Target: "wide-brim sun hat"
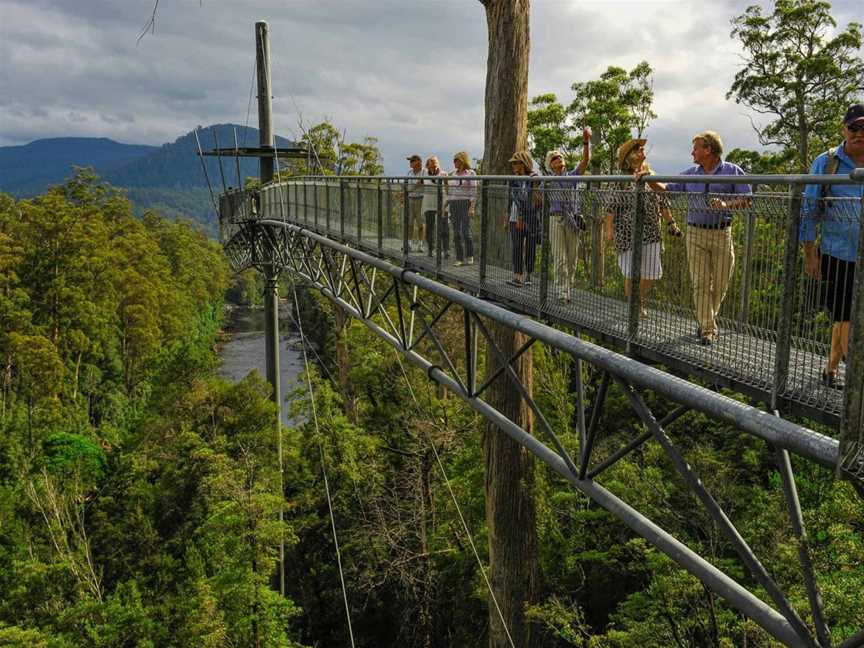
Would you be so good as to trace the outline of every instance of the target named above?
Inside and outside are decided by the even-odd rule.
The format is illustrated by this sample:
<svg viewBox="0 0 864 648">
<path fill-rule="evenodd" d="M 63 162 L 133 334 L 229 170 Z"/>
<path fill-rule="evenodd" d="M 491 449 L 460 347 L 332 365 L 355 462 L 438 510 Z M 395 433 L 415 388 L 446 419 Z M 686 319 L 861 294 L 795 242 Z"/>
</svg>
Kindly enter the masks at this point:
<svg viewBox="0 0 864 648">
<path fill-rule="evenodd" d="M 640 138 L 636 139 L 630 139 L 619 146 L 617 150 L 617 157 L 618 167 L 622 168 L 626 159 L 635 146 L 644 146 L 648 139 Z"/>
<path fill-rule="evenodd" d="M 517 162 L 521 162 L 526 168 L 529 172 L 533 170 L 534 162 L 533 158 L 527 150 L 517 151 L 509 160 L 510 163 Z"/>
<path fill-rule="evenodd" d="M 557 150 L 552 150 L 546 153 L 544 166 L 547 170 L 551 170 L 551 161 L 557 157 L 562 159 L 563 162 L 564 156 L 561 151 L 556 149 Z"/>
</svg>

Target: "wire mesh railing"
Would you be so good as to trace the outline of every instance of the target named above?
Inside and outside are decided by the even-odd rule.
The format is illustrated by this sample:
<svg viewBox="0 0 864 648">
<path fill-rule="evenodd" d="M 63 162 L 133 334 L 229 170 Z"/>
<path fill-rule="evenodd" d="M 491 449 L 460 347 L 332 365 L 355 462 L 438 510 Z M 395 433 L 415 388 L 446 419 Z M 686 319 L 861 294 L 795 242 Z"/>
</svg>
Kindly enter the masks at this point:
<svg viewBox="0 0 864 648">
<path fill-rule="evenodd" d="M 652 182 L 634 182 L 632 178 L 599 176 L 425 177 L 421 184 L 416 177 L 294 177 L 262 188 L 259 208 L 249 197 L 222 202 L 226 210 L 236 210 L 237 219 L 259 215 L 288 220 L 367 251 L 388 257 L 530 313 L 549 317 L 602 335 L 667 364 L 693 368 L 777 405 L 779 401 L 801 405 L 805 411 L 836 420 L 841 414 L 848 358 L 841 358 L 832 381 L 822 379 L 832 346 L 832 323 L 852 306 L 852 274 L 828 266 L 819 280 L 805 273 L 798 236 L 802 219 L 814 218 L 829 235 L 859 236 L 862 207 L 860 184 L 857 197 L 801 198 L 806 184 L 856 184 L 846 176 L 747 176 L 735 178 L 756 188 L 750 193 L 664 191 L 659 181 L 677 182 L 681 177 L 651 177 Z M 689 183 L 709 183 L 712 176 L 686 176 Z M 228 227 L 235 220 L 219 217 Z"/>
</svg>

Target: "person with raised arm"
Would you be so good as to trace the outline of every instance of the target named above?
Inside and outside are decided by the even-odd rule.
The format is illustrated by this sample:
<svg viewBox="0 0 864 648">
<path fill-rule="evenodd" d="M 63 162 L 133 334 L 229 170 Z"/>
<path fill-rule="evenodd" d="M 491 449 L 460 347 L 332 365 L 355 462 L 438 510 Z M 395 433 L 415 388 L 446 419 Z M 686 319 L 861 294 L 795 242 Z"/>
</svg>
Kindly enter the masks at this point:
<svg viewBox="0 0 864 648">
<path fill-rule="evenodd" d="M 551 254 L 554 265 L 554 274 L 556 285 L 560 292 L 559 300 L 563 303 L 570 303 L 578 256 L 579 233 L 586 228 L 584 219 L 579 212 L 578 194 L 576 183 L 559 181 L 545 181 L 545 186 L 549 194 L 550 240 Z M 550 176 L 578 176 L 584 174 L 591 157 L 590 144 L 591 132 L 589 128 L 585 128 L 582 133 L 583 147 L 582 156 L 575 170 L 567 171 L 563 154 L 558 150 L 548 151 L 545 160 L 545 167 Z"/>
</svg>

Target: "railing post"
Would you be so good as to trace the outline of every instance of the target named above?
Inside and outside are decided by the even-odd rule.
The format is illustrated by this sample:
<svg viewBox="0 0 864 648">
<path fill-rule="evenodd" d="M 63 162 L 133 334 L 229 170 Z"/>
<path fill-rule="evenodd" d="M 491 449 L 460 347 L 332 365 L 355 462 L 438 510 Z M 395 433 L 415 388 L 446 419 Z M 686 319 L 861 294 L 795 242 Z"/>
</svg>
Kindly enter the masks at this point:
<svg viewBox="0 0 864 648">
<path fill-rule="evenodd" d="M 630 294 L 628 302 L 628 352 L 638 336 L 642 305 L 641 294 L 641 265 L 643 253 L 644 230 L 646 218 L 645 209 L 645 182 L 640 180 L 635 183 L 634 190 L 634 216 L 631 240 L 630 281 Z"/>
<path fill-rule="evenodd" d="M 802 186 L 793 184 L 789 190 L 789 209 L 786 227 L 786 237 L 783 268 L 783 284 L 780 302 L 775 353 L 774 376 L 771 397 L 771 410 L 777 410 L 779 396 L 785 389 L 788 376 L 788 369 L 791 347 L 792 320 L 795 307 L 795 301 L 797 290 L 797 274 L 800 216 L 802 201 Z"/>
<path fill-rule="evenodd" d="M 356 181 L 356 214 L 357 234 L 356 238 L 358 245 L 362 242 L 362 187 L 359 177 Z"/>
<path fill-rule="evenodd" d="M 315 177 L 314 181 L 313 200 L 313 220 L 316 231 L 318 230 L 319 220 L 319 179 Z"/>
<path fill-rule="evenodd" d="M 303 220 L 304 224 L 308 224 L 308 209 L 309 205 L 307 189 L 308 187 L 308 179 L 303 181 L 303 202 L 304 206 L 303 211 Z"/>
<path fill-rule="evenodd" d="M 410 201 L 408 186 L 408 180 L 405 180 L 402 184 L 403 212 L 402 245 L 403 256 L 407 257 L 409 253 L 409 237 L 411 224 L 410 222 L 411 214 L 409 201 Z"/>
<path fill-rule="evenodd" d="M 393 204 L 392 206 L 393 198 L 393 185 L 392 180 L 387 180 L 385 184 L 386 188 L 386 226 L 385 231 L 387 232 L 388 238 L 393 235 Z"/>
<path fill-rule="evenodd" d="M 600 201 L 599 199 L 600 183 L 588 183 L 588 188 L 591 194 L 591 258 L 591 284 L 594 289 L 599 291 L 603 287 L 605 271 L 604 264 L 604 255 L 603 220 L 600 215 Z"/>
<path fill-rule="evenodd" d="M 436 177 L 437 201 L 437 209 L 433 240 L 435 241 L 436 255 L 436 269 L 440 271 L 442 264 L 442 257 L 444 253 L 442 249 L 443 231 L 444 202 L 443 198 L 444 192 L 444 185 L 440 175 Z"/>
<path fill-rule="evenodd" d="M 864 496 L 864 262 L 864 227 L 860 227 L 857 257 L 858 261 L 854 279 L 849 338 L 849 351 L 846 362 L 844 402 L 840 430 L 839 462 L 836 476 L 853 482 L 861 495 Z M 864 195 L 862 195 L 859 217 L 859 224 L 864 224 Z M 851 176 L 860 182 L 864 182 L 864 174 L 858 174 L 859 170 Z"/>
<path fill-rule="evenodd" d="M 380 254 L 383 250 L 383 197 L 380 177 L 377 181 L 377 248 Z"/>
<path fill-rule="evenodd" d="M 339 178 L 339 188 L 340 202 L 339 206 L 340 224 L 339 222 L 340 230 L 340 239 L 344 242 L 346 237 L 345 230 L 346 219 L 347 217 L 345 202 L 345 196 L 346 192 L 345 187 L 346 180 Z"/>
<path fill-rule="evenodd" d="M 491 214 L 489 209 L 488 188 L 488 183 L 485 179 L 480 181 L 480 196 L 481 218 L 479 260 L 479 278 L 481 285 L 485 280 L 486 276 L 488 253 L 489 226 Z"/>
<path fill-rule="evenodd" d="M 328 235 L 330 232 L 331 208 L 331 193 L 329 185 L 329 181 L 325 178 L 324 180 L 325 190 L 325 225 Z"/>
<path fill-rule="evenodd" d="M 541 182 L 541 256 L 540 279 L 540 303 L 542 308 L 547 305 L 550 269 L 551 262 L 550 255 L 551 246 L 550 243 L 550 226 L 548 210 L 547 191 L 546 182 Z"/>
<path fill-rule="evenodd" d="M 746 211 L 746 216 L 747 220 L 746 224 L 745 245 L 742 276 L 742 285 L 738 321 L 743 324 L 747 322 L 749 318 L 750 302 L 752 278 L 752 260 L 755 235 L 756 210 L 752 204 Z"/>
</svg>

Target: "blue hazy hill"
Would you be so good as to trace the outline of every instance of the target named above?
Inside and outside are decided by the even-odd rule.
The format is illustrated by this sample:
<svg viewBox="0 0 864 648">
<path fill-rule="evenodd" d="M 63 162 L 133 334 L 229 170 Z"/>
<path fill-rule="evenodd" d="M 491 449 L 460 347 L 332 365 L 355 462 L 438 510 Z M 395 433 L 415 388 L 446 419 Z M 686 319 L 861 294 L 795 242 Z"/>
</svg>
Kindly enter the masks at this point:
<svg viewBox="0 0 864 648">
<path fill-rule="evenodd" d="M 183 216 L 199 221 L 210 233 L 215 233 L 216 221 L 205 175 L 198 157 L 194 131 L 190 131 L 172 142 L 157 146 L 121 144 L 106 138 L 57 138 L 38 140 L 23 146 L 0 147 L 0 190 L 19 198 L 31 197 L 44 192 L 49 186 L 62 183 L 73 175 L 73 166 L 92 166 L 101 177 L 115 186 L 125 188 L 139 213 L 154 208 L 171 217 Z M 233 147 L 235 128 L 239 146 L 258 146 L 258 130 L 232 124 L 218 124 L 199 129 L 198 136 L 205 151 L 214 148 L 217 139 L 221 147 Z M 219 159 L 205 158 L 209 178 L 215 194 L 222 192 L 222 173 L 228 186 L 238 186 L 237 164 L 233 158 L 223 158 L 221 173 Z M 241 159 L 239 180 L 258 175 L 258 159 Z M 277 146 L 292 146 L 293 142 L 277 136 Z"/>
</svg>

